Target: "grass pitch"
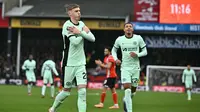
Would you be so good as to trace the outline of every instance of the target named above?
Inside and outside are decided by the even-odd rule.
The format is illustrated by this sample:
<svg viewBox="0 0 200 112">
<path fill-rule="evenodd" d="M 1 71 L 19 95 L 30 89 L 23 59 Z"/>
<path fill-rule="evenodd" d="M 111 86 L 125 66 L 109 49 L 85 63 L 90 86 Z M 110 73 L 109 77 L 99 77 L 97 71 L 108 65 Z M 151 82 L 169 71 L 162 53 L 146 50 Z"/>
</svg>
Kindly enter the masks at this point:
<svg viewBox="0 0 200 112">
<path fill-rule="evenodd" d="M 137 92 L 136 96 L 133 99 L 133 112 L 200 112 L 200 94 L 192 94 L 192 100 L 187 102 L 187 98 L 186 94 L 178 93 L 171 93 L 151 92 Z M 54 100 L 50 98 L 50 90 L 48 87 L 46 93 L 46 98 L 42 99 L 40 94 L 42 89 L 38 87 L 34 87 L 32 90 L 32 96 L 28 96 L 27 94 L 27 90 L 26 86 L 10 86 L 0 85 L 0 112 L 48 112 L 49 107 L 52 105 L 53 101 Z M 122 100 L 124 92 L 122 90 L 118 90 L 118 97 L 119 101 L 120 109 L 114 110 L 109 110 L 108 107 L 112 105 L 113 105 L 112 97 L 110 91 L 107 92 L 106 100 L 105 101 L 104 108 L 99 109 L 94 107 L 94 104 L 99 103 L 100 98 L 99 94 L 102 90 L 87 90 L 87 112 L 123 112 L 123 105 Z M 58 112 L 78 112 L 77 109 L 77 94 L 76 89 L 73 89 L 72 94 L 70 97 L 68 97 L 58 110 Z"/>
</svg>

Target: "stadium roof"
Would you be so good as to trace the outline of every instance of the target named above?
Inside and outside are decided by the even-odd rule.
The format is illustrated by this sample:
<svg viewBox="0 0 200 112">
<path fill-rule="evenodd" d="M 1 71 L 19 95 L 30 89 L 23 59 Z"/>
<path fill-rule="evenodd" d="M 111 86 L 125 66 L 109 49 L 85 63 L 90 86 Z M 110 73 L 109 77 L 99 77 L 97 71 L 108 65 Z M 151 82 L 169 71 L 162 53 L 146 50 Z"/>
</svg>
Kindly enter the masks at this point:
<svg viewBox="0 0 200 112">
<path fill-rule="evenodd" d="M 19 12 L 13 10 L 9 11 L 6 15 L 12 17 L 62 17 L 67 17 L 64 6 L 65 4 L 76 3 L 80 5 L 81 7 L 82 18 L 90 18 L 109 19 L 125 19 L 128 14 L 129 16 L 132 12 L 133 8 L 133 0 L 29 0 L 24 3 L 22 8 L 25 7 L 29 7 L 30 9 L 23 13 L 17 14 Z M 13 13 L 14 11 L 14 15 Z"/>
</svg>

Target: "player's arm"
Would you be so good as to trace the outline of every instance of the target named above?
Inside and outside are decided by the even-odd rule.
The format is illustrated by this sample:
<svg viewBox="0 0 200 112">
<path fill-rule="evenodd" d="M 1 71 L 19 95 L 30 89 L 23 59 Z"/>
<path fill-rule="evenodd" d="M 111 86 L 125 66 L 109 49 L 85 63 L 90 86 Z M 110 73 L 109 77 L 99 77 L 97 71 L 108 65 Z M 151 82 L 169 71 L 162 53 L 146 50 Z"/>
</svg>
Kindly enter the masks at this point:
<svg viewBox="0 0 200 112">
<path fill-rule="evenodd" d="M 139 45 L 141 49 L 141 53 L 140 51 L 137 55 L 138 57 L 142 57 L 147 55 L 147 52 L 146 45 L 142 37 L 141 37 Z"/>
<path fill-rule="evenodd" d="M 197 80 L 194 70 L 193 73 L 194 82 L 197 82 Z"/>
<path fill-rule="evenodd" d="M 34 61 L 34 68 L 32 69 L 36 69 L 36 61 Z"/>
<path fill-rule="evenodd" d="M 111 52 L 113 57 L 115 61 L 118 60 L 117 53 L 118 50 L 120 46 L 119 42 L 119 38 L 117 38 L 115 42 Z"/>
<path fill-rule="evenodd" d="M 186 82 L 185 81 L 185 71 L 184 69 L 182 76 L 182 83 Z"/>
<path fill-rule="evenodd" d="M 95 42 L 95 37 L 94 36 L 87 26 L 84 26 L 83 29 L 80 34 L 83 38 L 87 39 L 88 41 Z"/>
<path fill-rule="evenodd" d="M 68 31 L 71 29 L 69 29 L 70 27 L 67 23 L 63 25 L 62 33 L 64 41 L 65 43 L 65 39 L 69 39 L 70 42 L 74 45 L 78 45 L 81 41 L 83 38 L 80 36 L 76 36 L 78 35 L 71 33 L 73 32 Z"/>
<path fill-rule="evenodd" d="M 108 62 L 107 64 L 102 63 L 100 60 L 95 60 L 95 63 L 101 67 L 103 68 L 110 69 L 112 65 L 112 62 Z"/>
<path fill-rule="evenodd" d="M 34 66 L 33 70 L 36 74 L 37 69 L 36 71 L 36 61 L 34 61 Z"/>
<path fill-rule="evenodd" d="M 58 76 L 59 75 L 56 69 L 55 63 L 51 64 L 53 65 L 52 68 L 53 71 L 56 76 Z"/>
<path fill-rule="evenodd" d="M 25 61 L 22 66 L 22 70 L 28 70 L 27 66 L 26 65 L 27 62 Z"/>
<path fill-rule="evenodd" d="M 26 64 L 25 62 L 27 61 L 25 61 L 22 66 L 22 70 L 26 70 L 26 66 L 25 68 Z"/>
<path fill-rule="evenodd" d="M 43 64 L 41 72 L 41 76 L 43 77 L 44 76 L 45 64 Z"/>
<path fill-rule="evenodd" d="M 145 46 L 144 48 L 142 48 L 140 53 L 136 54 L 139 56 L 137 57 L 142 57 L 147 55 L 147 50 Z"/>
</svg>

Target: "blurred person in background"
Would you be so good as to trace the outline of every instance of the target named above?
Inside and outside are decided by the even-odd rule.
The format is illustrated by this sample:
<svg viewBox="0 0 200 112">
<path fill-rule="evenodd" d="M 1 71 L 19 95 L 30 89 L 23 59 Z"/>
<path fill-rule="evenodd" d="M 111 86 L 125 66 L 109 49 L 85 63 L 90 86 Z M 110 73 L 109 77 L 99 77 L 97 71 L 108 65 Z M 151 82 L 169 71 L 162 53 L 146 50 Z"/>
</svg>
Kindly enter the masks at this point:
<svg viewBox="0 0 200 112">
<path fill-rule="evenodd" d="M 111 48 L 109 47 L 105 47 L 104 52 L 105 57 L 104 60 L 103 64 L 101 60 L 95 60 L 95 63 L 100 67 L 104 69 L 106 69 L 106 77 L 107 77 L 105 81 L 104 82 L 104 87 L 102 91 L 101 96 L 100 103 L 95 105 L 95 107 L 99 108 L 103 108 L 104 106 L 104 101 L 106 96 L 106 92 L 109 87 L 110 89 L 111 90 L 114 103 L 114 105 L 108 108 L 111 109 L 118 109 L 119 107 L 118 103 L 118 99 L 115 87 L 117 76 L 115 68 L 116 68 L 115 61 L 112 55 L 111 54 Z"/>
<path fill-rule="evenodd" d="M 43 83 L 44 83 L 42 88 L 42 92 L 41 95 L 42 93 L 42 98 L 46 97 L 45 96 L 46 87 L 49 82 L 51 85 L 51 97 L 54 98 L 54 94 L 55 90 L 54 85 L 54 78 L 52 72 L 57 76 L 59 75 L 56 69 L 56 65 L 54 61 L 53 62 L 53 57 L 51 56 L 49 56 L 48 60 L 46 60 L 43 64 L 41 72 L 41 76 L 43 77 Z"/>
<path fill-rule="evenodd" d="M 6 84 L 10 84 L 9 79 L 10 81 L 11 76 L 13 75 L 12 72 L 12 66 L 8 64 L 10 63 L 6 62 L 4 64 L 4 68 L 3 72 L 6 79 Z"/>
<path fill-rule="evenodd" d="M 59 68 L 60 74 L 60 82 L 58 86 L 59 86 L 58 92 L 61 92 L 63 88 L 64 84 L 64 74 L 62 70 L 62 62 L 59 62 L 59 66 L 58 64 Z"/>
<path fill-rule="evenodd" d="M 25 72 L 26 77 L 28 82 L 27 86 L 28 90 L 28 95 L 31 95 L 31 89 L 33 85 L 36 81 L 35 72 L 34 71 L 36 68 L 36 62 L 37 61 L 33 60 L 33 56 L 31 53 L 29 56 L 29 59 L 25 60 L 22 66 L 22 70 L 26 71 Z"/>
<path fill-rule="evenodd" d="M 170 74 L 168 78 L 168 82 L 167 83 L 169 84 L 166 84 L 170 86 L 174 85 L 175 82 L 173 76 Z"/>
<path fill-rule="evenodd" d="M 144 72 L 141 72 L 140 77 L 139 85 L 141 86 L 145 86 L 146 84 L 146 77 Z"/>
<path fill-rule="evenodd" d="M 182 78 L 182 83 L 186 84 L 185 85 L 186 90 L 187 92 L 188 100 L 191 100 L 191 92 L 193 84 L 193 78 L 195 83 L 197 80 L 195 73 L 195 71 L 191 68 L 192 67 L 188 64 L 186 69 L 183 71 Z"/>
<path fill-rule="evenodd" d="M 182 84 L 181 78 L 181 74 L 177 74 L 179 75 L 176 75 L 175 80 L 175 85 L 177 86 L 181 86 Z"/>
</svg>

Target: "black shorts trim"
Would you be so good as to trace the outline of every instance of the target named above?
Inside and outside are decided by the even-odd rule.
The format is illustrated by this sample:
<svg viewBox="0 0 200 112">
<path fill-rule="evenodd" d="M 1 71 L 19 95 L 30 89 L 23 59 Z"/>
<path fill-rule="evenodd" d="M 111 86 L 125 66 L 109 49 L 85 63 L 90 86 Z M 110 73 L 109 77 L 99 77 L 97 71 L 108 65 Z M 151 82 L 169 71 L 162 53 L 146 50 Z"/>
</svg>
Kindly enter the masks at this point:
<svg viewBox="0 0 200 112">
<path fill-rule="evenodd" d="M 142 49 L 143 49 L 147 46 L 146 45 L 141 48 Z"/>
<path fill-rule="evenodd" d="M 65 44 L 65 49 L 63 50 L 64 54 L 62 62 L 62 74 L 61 78 L 62 86 L 64 86 L 64 80 L 65 70 L 65 66 L 67 66 L 68 56 L 69 48 L 70 40 L 69 42 L 69 37 L 65 36 L 63 39 L 63 43 Z"/>
<path fill-rule="evenodd" d="M 104 85 L 103 83 L 104 87 L 109 87 L 111 89 L 115 87 L 116 82 L 116 78 L 108 78 L 104 81 Z"/>
</svg>

